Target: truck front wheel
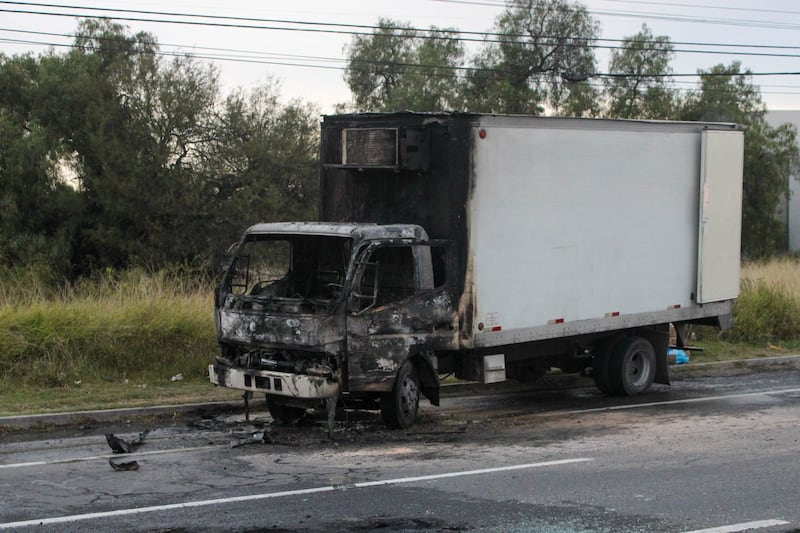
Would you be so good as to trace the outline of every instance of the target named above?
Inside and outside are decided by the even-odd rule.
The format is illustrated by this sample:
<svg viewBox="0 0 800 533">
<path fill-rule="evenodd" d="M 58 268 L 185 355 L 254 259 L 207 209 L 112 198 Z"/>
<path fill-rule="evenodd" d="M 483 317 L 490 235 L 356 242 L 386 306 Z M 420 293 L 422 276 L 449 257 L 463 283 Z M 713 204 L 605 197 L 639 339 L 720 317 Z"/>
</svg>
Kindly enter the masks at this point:
<svg viewBox="0 0 800 533">
<path fill-rule="evenodd" d="M 389 426 L 393 428 L 405 429 L 413 425 L 416 419 L 418 408 L 420 392 L 419 379 L 415 368 L 410 360 L 406 360 L 398 372 L 392 391 L 381 396 L 380 406 L 382 419 Z"/>
<path fill-rule="evenodd" d="M 612 348 L 608 364 L 608 385 L 612 394 L 620 396 L 632 396 L 646 392 L 652 384 L 655 376 L 656 366 L 656 360 L 654 348 L 649 341 L 640 337 L 629 337 L 620 341 Z"/>
<path fill-rule="evenodd" d="M 268 410 L 272 418 L 286 425 L 296 425 L 303 417 L 306 411 L 304 408 L 287 405 L 273 399 L 270 395 L 266 395 L 266 402 Z"/>
</svg>

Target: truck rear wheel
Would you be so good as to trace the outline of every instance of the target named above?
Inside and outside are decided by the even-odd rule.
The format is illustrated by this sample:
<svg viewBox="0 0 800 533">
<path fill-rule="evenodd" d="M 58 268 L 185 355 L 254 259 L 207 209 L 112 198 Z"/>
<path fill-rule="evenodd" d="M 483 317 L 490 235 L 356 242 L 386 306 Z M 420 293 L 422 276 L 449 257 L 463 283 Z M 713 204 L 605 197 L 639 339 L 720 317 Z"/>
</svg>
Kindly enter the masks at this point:
<svg viewBox="0 0 800 533">
<path fill-rule="evenodd" d="M 302 419 L 305 414 L 305 409 L 301 407 L 290 406 L 279 402 L 267 395 L 266 400 L 268 410 L 273 419 L 277 420 L 286 425 L 295 425 Z"/>
<path fill-rule="evenodd" d="M 632 396 L 646 392 L 652 384 L 655 376 L 656 366 L 655 352 L 650 342 L 640 337 L 629 337 L 618 342 L 611 350 L 608 362 L 608 384 L 612 394 L 620 396 Z"/>
<path fill-rule="evenodd" d="M 416 419 L 418 409 L 420 390 L 418 375 L 411 361 L 407 359 L 401 367 L 397 375 L 392 391 L 381 396 L 380 407 L 382 419 L 389 427 L 403 429 L 407 428 L 413 425 Z"/>
</svg>

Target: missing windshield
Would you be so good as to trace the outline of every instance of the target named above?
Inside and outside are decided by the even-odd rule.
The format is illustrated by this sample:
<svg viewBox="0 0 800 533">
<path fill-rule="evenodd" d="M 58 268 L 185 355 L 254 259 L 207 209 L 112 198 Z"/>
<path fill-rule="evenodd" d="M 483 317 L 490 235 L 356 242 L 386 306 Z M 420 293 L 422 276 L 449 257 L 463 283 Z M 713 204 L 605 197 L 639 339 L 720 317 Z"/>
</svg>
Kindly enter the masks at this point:
<svg viewBox="0 0 800 533">
<path fill-rule="evenodd" d="M 310 301 L 331 301 L 339 298 L 346 273 L 351 247 L 351 239 L 342 237 L 298 235 L 294 236 L 277 235 L 251 235 L 240 248 L 231 269 L 229 276 L 229 286 L 231 294 L 257 297 L 261 299 L 298 299 Z"/>
</svg>

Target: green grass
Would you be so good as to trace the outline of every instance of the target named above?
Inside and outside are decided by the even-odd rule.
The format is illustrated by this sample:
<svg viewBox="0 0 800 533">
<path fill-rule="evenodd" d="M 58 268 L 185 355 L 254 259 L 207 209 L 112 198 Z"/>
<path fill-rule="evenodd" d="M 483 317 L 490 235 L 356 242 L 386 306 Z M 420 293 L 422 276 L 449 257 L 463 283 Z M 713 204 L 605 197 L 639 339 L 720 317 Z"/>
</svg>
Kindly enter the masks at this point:
<svg viewBox="0 0 800 533">
<path fill-rule="evenodd" d="M 145 381 L 83 383 L 79 385 L 45 388 L 21 387 L 11 387 L 0 394 L 0 416 L 47 413 L 133 407 L 240 400 L 242 396 L 241 391 L 212 386 L 207 379 L 196 379 L 177 382 L 167 380 Z"/>
<path fill-rule="evenodd" d="M 188 383 L 204 387 L 210 396 L 214 388 L 206 379 L 207 367 L 218 351 L 214 329 L 211 283 L 190 281 L 178 275 L 134 270 L 119 274 L 111 273 L 73 285 L 57 286 L 43 279 L 35 272 L 7 273 L 0 285 L 0 391 L 0 408 L 5 414 L 49 409 L 51 405 L 67 409 L 79 406 L 119 406 L 140 401 L 170 401 L 161 392 L 184 390 Z M 115 387 L 121 400 L 102 392 Z M 171 382 L 171 377 L 181 373 L 185 381 Z M 192 401 L 203 400 L 203 394 L 193 393 Z M 132 383 L 147 385 L 136 391 Z"/>
<path fill-rule="evenodd" d="M 112 272 L 75 284 L 61 284 L 39 271 L 0 271 L 0 415 L 223 400 L 239 398 L 240 392 L 213 387 L 207 380 L 207 366 L 218 352 L 213 324 L 212 283 L 173 273 L 150 273 L 138 270 L 121 273 Z M 693 328 L 693 343 L 705 349 L 691 354 L 692 363 L 774 356 L 800 353 L 800 259 L 778 259 L 767 262 L 746 264 L 742 271 L 742 291 L 735 309 L 735 328 L 724 332 L 704 327 Z M 170 381 L 176 374 L 183 374 L 183 381 Z"/>
<path fill-rule="evenodd" d="M 729 358 L 743 358 L 747 355 L 763 356 L 768 354 L 797 353 L 800 346 L 800 261 L 796 258 L 780 258 L 769 261 L 749 263 L 743 266 L 740 294 L 734 309 L 734 327 L 722 332 L 709 328 L 694 328 L 698 344 L 706 344 L 708 352 L 719 353 L 722 358 L 726 352 L 730 353 Z"/>
<path fill-rule="evenodd" d="M 773 343 L 769 342 L 765 343 L 733 342 L 722 340 L 716 335 L 709 334 L 707 338 L 695 341 L 693 344 L 703 348 L 703 351 L 692 351 L 690 357 L 691 363 L 701 363 L 761 358 L 800 354 L 800 340 Z"/>
</svg>

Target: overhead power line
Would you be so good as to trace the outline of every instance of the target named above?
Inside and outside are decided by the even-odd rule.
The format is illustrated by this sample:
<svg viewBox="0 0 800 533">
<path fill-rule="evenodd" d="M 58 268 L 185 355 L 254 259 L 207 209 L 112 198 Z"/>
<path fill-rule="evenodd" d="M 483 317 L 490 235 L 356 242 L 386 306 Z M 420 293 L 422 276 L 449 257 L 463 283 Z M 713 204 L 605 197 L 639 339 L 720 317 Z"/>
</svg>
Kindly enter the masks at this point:
<svg viewBox="0 0 800 533">
<path fill-rule="evenodd" d="M 740 73 L 722 72 L 630 74 L 622 73 L 606 73 L 598 72 L 581 76 L 585 78 L 632 78 L 636 77 L 645 78 L 688 78 L 725 77 L 734 75 L 755 76 L 759 77 L 770 76 L 793 76 L 800 75 L 800 71 L 780 71 L 776 72 L 744 72 Z M 219 60 L 263 64 L 346 70 L 348 66 L 331 66 L 283 61 L 254 57 L 220 54 L 202 54 L 157 50 L 154 55 L 170 57 L 189 57 L 198 59 Z M 427 71 L 430 75 L 441 76 L 443 71 L 452 71 L 462 75 L 468 72 L 503 73 L 502 69 L 477 67 L 444 65 L 429 65 L 417 63 L 389 62 L 374 62 L 360 61 L 355 64 L 379 65 L 399 70 L 412 68 Z M 76 44 L 72 44 L 14 39 L 0 39 L 7 42 L 69 48 L 85 48 Z M 289 59 L 303 59 L 311 61 L 343 63 L 349 61 L 344 59 L 307 56 L 299 56 L 283 55 Z M 206 50 L 261 55 L 265 54 L 258 52 L 202 47 Z M 103 39 L 109 41 L 122 41 L 118 39 Z"/>
<path fill-rule="evenodd" d="M 346 62 L 344 58 L 337 58 L 281 53 L 263 52 L 263 51 L 201 46 L 159 42 L 158 43 L 159 48 L 168 47 L 178 50 L 189 50 L 193 52 L 198 50 L 261 56 L 270 56 L 309 60 Z M 74 34 L 5 28 L 0 27 L 0 32 L 6 32 L 55 37 L 61 37 L 73 39 L 82 35 Z M 0 40 L 9 41 L 17 41 L 22 44 L 31 44 L 43 46 L 75 47 L 69 43 L 39 42 L 19 39 L 19 40 L 5 38 Z M 92 37 L 101 41 L 116 42 L 121 42 L 125 39 L 104 37 Z"/>
<path fill-rule="evenodd" d="M 682 53 L 703 54 L 741 56 L 752 57 L 767 57 L 793 59 L 800 59 L 800 53 L 778 53 L 735 51 L 707 49 L 671 48 L 670 53 Z M 563 46 L 584 47 L 594 49 L 627 50 L 632 49 L 643 51 L 654 51 L 663 50 L 663 48 L 650 48 L 641 45 L 650 42 L 656 45 L 656 41 L 634 41 L 627 45 L 625 44 L 614 46 L 606 46 L 587 43 L 582 43 L 568 44 Z M 68 34 L 9 28 L 0 28 L 0 31 L 64 37 L 70 37 L 73 35 Z M 702 46 L 726 46 L 712 43 L 693 43 Z M 800 46 L 782 46 L 783 49 L 791 49 L 800 51 Z M 245 53 L 260 53 L 255 51 L 239 51 Z M 166 45 L 169 46 L 182 46 L 180 45 Z M 751 45 L 754 47 L 763 45 Z M 752 46 L 750 45 L 738 45 L 741 46 Z M 4 11 L 1 7 L 0 11 Z M 668 44 L 675 44 L 671 42 Z M 663 45 L 664 43 L 657 43 Z"/>
<path fill-rule="evenodd" d="M 800 11 L 785 10 L 761 8 L 725 6 L 693 3 L 684 3 L 664 1 L 646 0 L 602 0 L 611 3 L 615 3 L 667 7 L 677 7 L 693 9 L 746 12 L 757 13 L 787 15 L 800 15 Z M 431 0 L 448 3 L 455 3 L 479 5 L 494 7 L 506 7 L 506 0 Z M 520 2 L 518 5 L 523 6 Z"/>
<path fill-rule="evenodd" d="M 488 42 L 505 42 L 509 39 L 528 37 L 523 34 L 509 34 L 494 32 L 465 31 L 445 28 L 390 27 L 386 28 L 374 25 L 338 23 L 284 19 L 262 18 L 146 10 L 46 3 L 2 0 L 0 4 L 46 8 L 68 9 L 104 13 L 120 13 L 158 17 L 177 17 L 191 20 L 145 18 L 111 15 L 89 15 L 82 13 L 62 13 L 0 8 L 0 12 L 88 18 L 113 19 L 137 22 L 146 22 L 170 24 L 183 24 L 203 26 L 286 31 L 298 31 L 371 36 L 373 31 L 381 29 L 416 31 L 421 38 L 438 38 L 453 39 L 466 42 L 487 42 L 487 38 L 498 37 L 506 40 L 496 40 L 488 39 Z M 674 41 L 670 44 L 677 46 L 691 46 L 720 47 L 739 49 L 775 49 L 800 50 L 800 46 L 678 41 Z M 617 43 L 624 42 L 625 38 L 599 38 L 580 36 L 572 36 L 574 40 Z M 435 0 L 441 2 L 495 5 L 487 2 L 473 2 L 466 0 Z M 541 36 L 545 39 L 560 39 L 564 36 Z M 614 46 L 591 45 L 597 48 L 619 48 Z M 266 26 L 262 24 L 282 24 L 285 26 Z M 696 50 L 683 50 L 679 52 L 696 53 Z M 699 53 L 715 53 L 712 51 L 699 51 Z M 217 20 L 228 22 L 213 22 Z"/>
<path fill-rule="evenodd" d="M 669 52 L 677 54 L 683 53 L 723 55 L 754 57 L 768 57 L 792 59 L 800 59 L 800 54 L 737 51 L 706 49 L 673 48 Z M 592 49 L 624 50 L 629 49 L 638 49 L 644 51 L 658 51 L 662 48 L 654 48 L 642 47 L 641 43 L 663 44 L 656 41 L 634 41 L 629 45 L 623 44 L 614 46 L 594 44 L 588 40 L 582 43 L 578 38 L 575 43 L 569 43 L 563 46 L 570 47 L 584 47 Z M 258 26 L 235 26 L 254 29 L 304 31 L 345 34 L 356 36 L 372 36 L 372 33 L 335 30 L 323 30 L 319 29 Z M 685 43 L 711 47 L 730 46 L 757 48 L 776 48 L 800 50 L 800 46 L 737 45 L 730 45 L 718 43 Z M 123 17 L 120 20 L 184 24 L 192 24 L 229 27 L 227 24 L 143 19 Z M 499 43 L 508 43 L 514 41 L 500 40 L 474 39 L 451 36 L 447 38 L 463 41 L 475 41 Z M 27 13 L 46 15 L 80 17 L 83 15 L 71 13 L 67 14 L 63 13 L 37 12 L 23 11 Z M 113 17 L 95 16 L 94 18 L 116 20 L 120 17 Z M 10 12 L 19 13 L 19 11 L 0 8 L 0 12 Z M 544 36 L 541 38 L 557 40 L 561 38 L 556 36 Z M 417 38 L 437 38 L 436 36 L 420 35 Z M 595 39 L 597 40 L 610 41 L 610 39 Z M 416 30 L 420 31 L 435 31 L 433 30 Z M 0 1 L 0 4 L 9 3 Z M 486 34 L 490 35 L 502 35 L 500 34 Z M 301 23 L 294 21 L 290 23 Z"/>
<path fill-rule="evenodd" d="M 750 8 L 689 3 L 667 2 L 640 0 L 603 0 L 607 2 L 642 5 L 649 5 L 663 7 L 677 7 L 694 9 L 731 11 L 786 15 L 800 15 L 800 11 L 796 11 L 748 7 Z"/>
<path fill-rule="evenodd" d="M 522 36 L 430 28 L 426 29 L 405 27 L 388 28 L 381 26 L 293 20 L 211 15 L 67 5 L 0 0 L 0 4 L 54 8 L 109 13 L 143 14 L 158 17 L 167 16 L 197 19 L 193 21 L 111 16 L 94 16 L 85 14 L 32 11 L 0 8 L 0 12 L 6 12 L 114 20 L 183 24 L 218 27 L 250 28 L 261 30 L 305 31 L 344 34 L 355 36 L 373 36 L 375 30 L 391 29 L 416 32 L 419 38 L 444 38 L 464 41 L 509 42 L 489 39 L 492 37 L 513 38 Z M 158 50 L 159 55 L 169 57 L 189 57 L 206 60 L 335 70 L 347 70 L 347 59 L 315 56 L 271 53 L 258 51 L 159 43 L 159 46 L 191 49 L 191 54 L 175 50 Z M 746 51 L 751 50 L 800 50 L 799 46 L 730 43 L 688 42 L 669 42 L 673 45 L 715 48 L 730 47 L 739 51 L 674 48 L 673 53 L 698 53 L 746 56 L 779 57 L 799 60 L 800 54 Z M 452 71 L 459 78 L 470 72 L 502 72 L 495 69 L 461 66 L 449 66 L 403 63 L 381 63 L 389 68 L 404 69 L 417 69 L 435 76 L 454 76 L 445 72 Z M 690 83 L 696 86 L 698 81 L 678 81 L 682 79 L 732 75 L 724 73 L 670 73 L 649 75 L 645 77 L 671 79 L 673 83 Z M 585 46 L 590 48 L 623 49 L 630 48 L 624 44 L 614 45 L 600 45 L 593 42 L 626 43 L 620 39 L 585 39 L 583 44 L 578 37 L 575 46 Z M 0 41 L 9 43 L 59 47 L 75 47 L 69 44 L 7 38 Z M 798 76 L 800 71 L 788 69 L 776 72 L 747 72 L 741 74 L 749 76 Z M 1 31 L 58 37 L 75 37 L 75 35 L 6 28 Z M 635 75 L 617 73 L 593 73 L 576 79 L 629 78 Z M 771 93 L 764 90 L 764 94 L 797 94 L 793 93 Z M 637 48 L 641 50 L 641 42 L 636 42 Z M 248 24 L 235 24 L 231 21 L 244 22 Z M 97 36 L 90 36 L 94 39 L 104 39 Z M 652 44 L 662 44 L 653 39 Z M 437 0 L 456 2 L 460 0 Z M 280 23 L 288 26 L 273 26 Z M 543 37 L 555 39 L 559 36 Z"/>
<path fill-rule="evenodd" d="M 743 19 L 729 19 L 700 16 L 678 15 L 671 13 L 661 13 L 645 11 L 627 11 L 609 10 L 587 9 L 586 11 L 591 14 L 603 16 L 645 19 L 673 21 L 680 22 L 735 26 L 793 30 L 800 29 L 800 24 L 782 21 L 774 21 Z M 507 4 L 501 0 L 496 1 L 486 0 L 435 0 L 441 2 L 448 3 L 497 7 L 503 7 Z M 669 7 L 665 2 L 662 6 Z"/>
<path fill-rule="evenodd" d="M 194 59 L 276 66 L 293 67 L 345 71 L 348 67 L 293 61 L 288 58 L 286 60 L 236 56 L 216 54 L 188 54 L 172 51 L 158 51 L 156 55 L 167 57 L 190 57 Z M 423 65 L 394 63 L 396 64 L 384 64 L 384 66 L 395 67 L 399 70 L 413 68 L 424 70 L 427 77 L 453 77 L 440 71 L 453 70 L 459 67 L 451 68 L 438 66 L 434 67 Z M 696 89 L 700 86 L 701 81 L 689 81 L 673 80 L 673 84 L 689 85 L 689 87 L 663 87 L 663 89 L 677 93 L 686 93 Z M 9 42 L 73 48 L 78 47 L 73 44 L 53 43 L 7 39 L 0 39 L 0 42 Z M 800 95 L 800 91 L 770 91 L 760 90 L 760 94 L 783 95 Z M 585 83 L 597 89 L 601 89 L 605 87 L 601 82 L 589 80 Z M 495 69 L 480 69 L 472 68 L 472 70 L 484 72 L 488 74 L 502 72 Z M 344 62 L 342 59 L 328 58 L 318 58 L 319 61 Z M 609 76 L 604 74 L 596 74 L 591 77 L 597 79 Z M 463 79 L 466 73 L 455 73 L 456 78 Z M 800 86 L 791 86 L 781 85 L 780 88 L 796 88 L 800 90 Z M 727 76 L 733 74 L 715 74 L 715 76 Z M 773 73 L 758 73 L 765 76 Z M 696 75 L 686 74 L 687 78 Z M 461 67 L 461 69 L 468 69 L 468 67 Z M 617 77 L 625 77 L 623 74 Z"/>
</svg>

